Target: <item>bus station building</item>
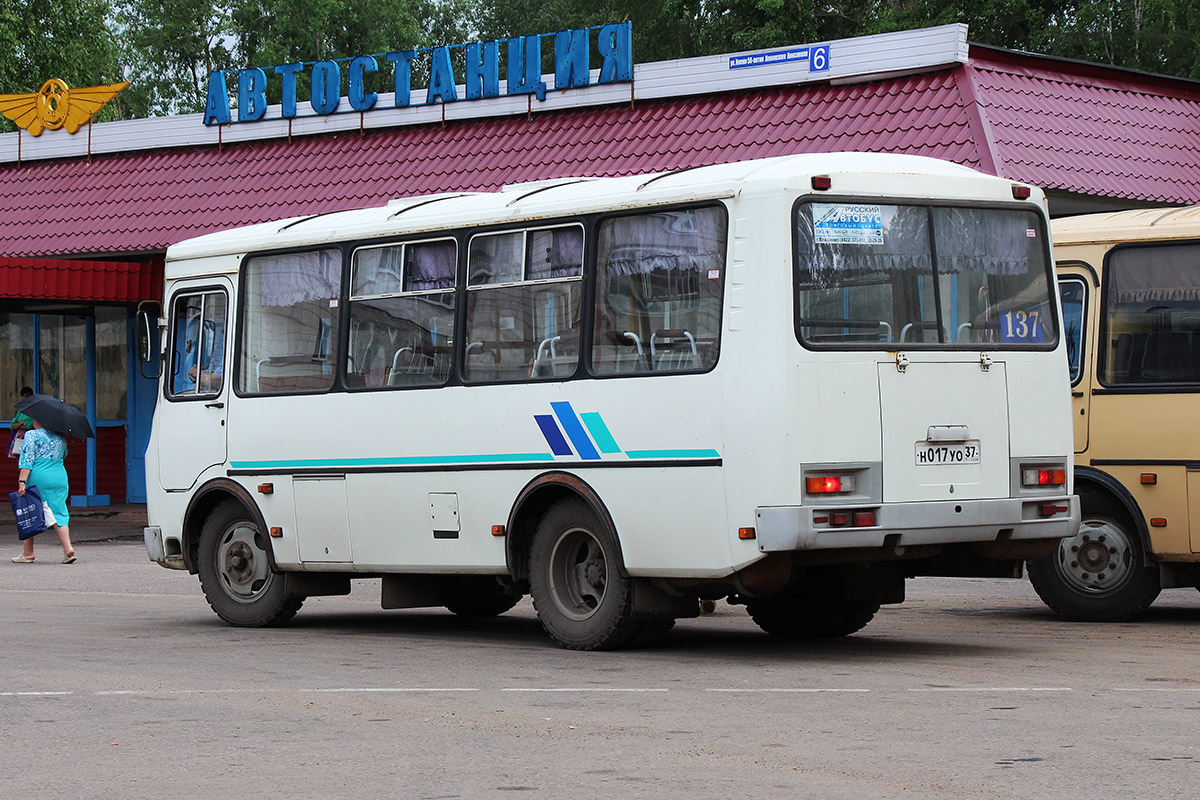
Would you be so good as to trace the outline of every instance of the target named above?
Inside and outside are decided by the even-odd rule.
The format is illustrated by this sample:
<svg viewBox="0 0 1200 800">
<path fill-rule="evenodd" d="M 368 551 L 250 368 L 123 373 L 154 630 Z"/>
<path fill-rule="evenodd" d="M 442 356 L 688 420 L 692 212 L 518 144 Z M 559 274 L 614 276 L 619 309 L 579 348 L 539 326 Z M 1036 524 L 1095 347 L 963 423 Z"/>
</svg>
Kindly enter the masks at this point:
<svg viewBox="0 0 1200 800">
<path fill-rule="evenodd" d="M 391 199 L 431 193 L 495 190 L 506 184 L 569 176 L 614 176 L 797 153 L 871 151 L 932 156 L 1047 190 L 1051 215 L 1200 203 L 1200 82 L 970 44 L 965 25 L 949 26 L 743 53 L 632 65 L 628 77 L 595 71 L 557 91 L 555 73 L 541 78 L 548 89 L 482 91 L 467 84 L 411 89 L 366 98 L 351 69 L 347 98 L 324 95 L 293 106 L 256 107 L 254 76 L 225 75 L 236 102 L 228 122 L 214 122 L 212 99 L 206 113 L 84 125 L 71 134 L 64 128 L 0 134 L 0 407 L 11 410 L 25 384 L 87 410 L 99 435 L 85 446 L 74 441 L 68 461 L 74 505 L 145 502 L 143 457 L 156 396 L 155 382 L 141 375 L 133 350 L 133 315 L 139 303 L 161 300 L 163 259 L 168 246 L 183 239 L 236 226 L 385 204 Z"/>
</svg>

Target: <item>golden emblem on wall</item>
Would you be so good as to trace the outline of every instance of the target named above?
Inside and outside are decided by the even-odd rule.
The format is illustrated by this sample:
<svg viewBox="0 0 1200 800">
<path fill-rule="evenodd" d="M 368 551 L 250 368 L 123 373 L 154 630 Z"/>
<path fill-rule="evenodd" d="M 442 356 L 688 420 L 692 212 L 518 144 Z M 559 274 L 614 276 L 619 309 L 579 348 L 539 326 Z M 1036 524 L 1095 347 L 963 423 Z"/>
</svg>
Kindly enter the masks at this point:
<svg viewBox="0 0 1200 800">
<path fill-rule="evenodd" d="M 62 80 L 52 78 L 44 83 L 39 91 L 25 94 L 0 94 L 0 113 L 34 136 L 38 136 L 45 129 L 56 129 L 65 127 L 68 132 L 73 134 L 119 92 L 131 83 L 127 81 L 98 86 L 72 89 Z"/>
</svg>

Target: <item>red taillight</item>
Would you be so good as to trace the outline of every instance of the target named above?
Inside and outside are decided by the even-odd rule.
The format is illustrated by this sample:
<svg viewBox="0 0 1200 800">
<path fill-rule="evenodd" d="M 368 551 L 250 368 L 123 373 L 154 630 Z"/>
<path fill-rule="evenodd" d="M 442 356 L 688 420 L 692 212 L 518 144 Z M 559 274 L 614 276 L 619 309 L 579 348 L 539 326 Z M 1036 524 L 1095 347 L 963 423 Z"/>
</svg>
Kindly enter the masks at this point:
<svg viewBox="0 0 1200 800">
<path fill-rule="evenodd" d="M 854 491 L 854 478 L 850 476 L 811 476 L 806 478 L 805 484 L 807 493 L 812 494 L 845 493 Z"/>
<path fill-rule="evenodd" d="M 1013 184 L 1012 189 L 1012 197 L 1019 200 L 1028 199 L 1031 195 L 1031 189 L 1027 186 Z"/>
<path fill-rule="evenodd" d="M 1054 504 L 1044 504 L 1039 507 L 1039 512 L 1040 516 L 1045 517 L 1053 516 L 1058 513 L 1064 513 L 1069 511 L 1069 506 L 1062 506 Z"/>
<path fill-rule="evenodd" d="M 850 526 L 852 519 L 852 515 L 848 512 L 835 512 L 830 514 L 830 525 L 834 527 L 841 527 Z"/>
<path fill-rule="evenodd" d="M 1040 486 L 1063 486 L 1066 482 L 1066 470 L 1061 468 L 1027 468 L 1022 470 L 1022 485 L 1027 487 Z"/>
<path fill-rule="evenodd" d="M 876 516 L 874 511 L 856 511 L 853 515 L 853 527 L 871 527 L 876 525 Z"/>
<path fill-rule="evenodd" d="M 830 189 L 832 184 L 830 176 L 813 176 L 811 180 L 812 189 L 822 191 Z"/>
</svg>

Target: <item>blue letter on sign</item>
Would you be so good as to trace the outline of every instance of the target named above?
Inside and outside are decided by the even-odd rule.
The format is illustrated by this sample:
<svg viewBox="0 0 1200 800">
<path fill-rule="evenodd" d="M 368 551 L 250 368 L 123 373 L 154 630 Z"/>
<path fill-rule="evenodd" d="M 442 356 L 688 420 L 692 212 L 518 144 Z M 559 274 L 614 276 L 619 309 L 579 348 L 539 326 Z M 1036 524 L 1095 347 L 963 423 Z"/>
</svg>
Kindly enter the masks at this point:
<svg viewBox="0 0 1200 800">
<path fill-rule="evenodd" d="M 410 103 L 411 71 L 411 62 L 416 56 L 416 51 L 407 51 L 387 53 L 386 59 L 394 64 L 394 107 L 407 107 Z"/>
<path fill-rule="evenodd" d="M 539 100 L 545 100 L 545 85 L 540 79 L 541 56 L 540 51 L 540 38 L 536 35 L 508 39 L 507 80 L 507 94 L 536 94 Z"/>
<path fill-rule="evenodd" d="M 208 85 L 208 93 L 204 121 L 205 126 L 230 124 L 231 117 L 228 99 L 228 91 L 224 72 L 218 71 L 210 74 Z"/>
<path fill-rule="evenodd" d="M 364 79 L 364 72 L 374 72 L 378 71 L 378 64 L 372 56 L 359 56 L 352 60 L 349 67 L 349 84 L 348 97 L 350 104 L 355 110 L 362 111 L 370 110 L 377 103 L 377 92 L 365 92 Z"/>
<path fill-rule="evenodd" d="M 265 95 L 267 79 L 264 71 L 258 67 L 240 71 L 238 82 L 238 122 L 255 121 L 261 119 L 265 114 L 267 104 Z"/>
<path fill-rule="evenodd" d="M 430 76 L 426 104 L 432 104 L 437 100 L 448 102 L 457 101 L 457 95 L 448 47 L 443 46 L 432 49 L 431 58 Z"/>
<path fill-rule="evenodd" d="M 589 83 L 588 36 L 587 28 L 555 33 L 555 89 L 562 89 L 587 86 Z"/>
<path fill-rule="evenodd" d="M 320 61 L 313 64 L 311 88 L 311 101 L 313 109 L 317 114 L 326 115 L 333 113 L 338 107 L 340 103 L 340 82 L 341 78 L 340 69 L 337 63 L 333 61 Z"/>
<path fill-rule="evenodd" d="M 490 41 L 481 43 L 468 43 L 465 48 L 465 90 L 467 99 L 473 99 L 498 97 L 499 91 L 498 41 Z"/>
<path fill-rule="evenodd" d="M 632 80 L 633 74 L 632 41 L 631 22 L 602 26 L 599 37 L 598 48 L 602 61 L 599 83 L 606 83 Z"/>
<path fill-rule="evenodd" d="M 303 69 L 303 63 L 292 63 L 294 64 L 278 65 L 273 68 L 275 73 L 279 74 L 282 78 L 281 103 L 281 117 L 290 119 L 296 117 L 297 83 L 296 74 Z"/>
</svg>

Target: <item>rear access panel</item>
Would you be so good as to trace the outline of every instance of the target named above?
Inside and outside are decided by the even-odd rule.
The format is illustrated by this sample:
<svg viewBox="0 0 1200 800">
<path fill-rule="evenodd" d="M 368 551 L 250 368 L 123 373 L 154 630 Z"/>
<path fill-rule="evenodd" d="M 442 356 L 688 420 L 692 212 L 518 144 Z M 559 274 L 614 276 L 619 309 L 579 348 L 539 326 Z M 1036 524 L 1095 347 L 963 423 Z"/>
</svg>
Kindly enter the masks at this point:
<svg viewBox="0 0 1200 800">
<path fill-rule="evenodd" d="M 1005 364 L 992 361 L 985 370 L 979 359 L 961 362 L 923 362 L 911 355 L 903 370 L 898 369 L 896 362 L 881 362 L 878 367 L 882 426 L 883 471 L 883 502 L 1002 498 L 1010 495 L 1009 430 Z"/>
</svg>

